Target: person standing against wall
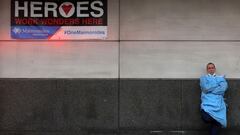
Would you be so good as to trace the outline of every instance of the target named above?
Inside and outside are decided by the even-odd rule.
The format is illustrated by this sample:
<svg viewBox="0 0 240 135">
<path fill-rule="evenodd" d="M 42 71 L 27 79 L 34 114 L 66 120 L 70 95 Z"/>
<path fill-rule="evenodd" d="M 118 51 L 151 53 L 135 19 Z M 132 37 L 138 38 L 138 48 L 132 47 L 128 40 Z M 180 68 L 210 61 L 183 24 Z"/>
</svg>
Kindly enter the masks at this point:
<svg viewBox="0 0 240 135">
<path fill-rule="evenodd" d="M 210 124 L 210 134 L 213 135 L 218 135 L 219 131 L 220 131 L 221 127 L 227 127 L 226 109 L 226 105 L 224 100 L 224 96 L 225 92 L 227 89 L 228 85 L 225 79 L 225 76 L 222 76 L 216 75 L 216 68 L 214 64 L 212 63 L 208 63 L 206 67 L 207 73 L 208 74 L 204 75 L 200 78 L 201 96 L 201 115 L 204 122 Z"/>
</svg>

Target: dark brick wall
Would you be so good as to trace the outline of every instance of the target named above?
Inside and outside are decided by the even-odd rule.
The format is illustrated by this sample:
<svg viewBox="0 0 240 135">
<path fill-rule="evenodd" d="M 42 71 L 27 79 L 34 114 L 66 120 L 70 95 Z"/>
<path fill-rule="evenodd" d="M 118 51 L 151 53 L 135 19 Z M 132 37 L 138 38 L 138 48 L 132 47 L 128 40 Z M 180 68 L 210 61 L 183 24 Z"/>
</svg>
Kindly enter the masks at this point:
<svg viewBox="0 0 240 135">
<path fill-rule="evenodd" d="M 190 135 L 207 135 L 207 126 L 201 121 L 199 109 L 200 101 L 199 79 L 109 79 L 0 79 L 0 135 L 92 135 L 161 135 L 175 135 L 179 134 Z M 229 88 L 226 95 L 228 106 L 228 128 L 221 131 L 223 135 L 238 135 L 240 132 L 240 80 L 229 79 Z"/>
</svg>

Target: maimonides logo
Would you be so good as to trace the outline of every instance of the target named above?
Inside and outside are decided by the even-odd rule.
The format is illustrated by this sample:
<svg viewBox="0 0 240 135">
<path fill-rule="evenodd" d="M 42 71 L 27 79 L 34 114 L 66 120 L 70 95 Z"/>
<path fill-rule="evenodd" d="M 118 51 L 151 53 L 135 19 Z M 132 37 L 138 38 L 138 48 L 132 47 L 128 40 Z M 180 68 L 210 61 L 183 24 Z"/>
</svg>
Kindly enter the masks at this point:
<svg viewBox="0 0 240 135">
<path fill-rule="evenodd" d="M 31 25 L 54 26 L 107 26 L 107 0 L 64 0 L 60 1 L 54 0 L 11 0 L 11 25 L 17 25 L 26 26 Z"/>
<path fill-rule="evenodd" d="M 19 28 L 15 27 L 12 29 L 12 33 L 13 31 L 15 34 L 19 34 L 23 31 Z"/>
</svg>

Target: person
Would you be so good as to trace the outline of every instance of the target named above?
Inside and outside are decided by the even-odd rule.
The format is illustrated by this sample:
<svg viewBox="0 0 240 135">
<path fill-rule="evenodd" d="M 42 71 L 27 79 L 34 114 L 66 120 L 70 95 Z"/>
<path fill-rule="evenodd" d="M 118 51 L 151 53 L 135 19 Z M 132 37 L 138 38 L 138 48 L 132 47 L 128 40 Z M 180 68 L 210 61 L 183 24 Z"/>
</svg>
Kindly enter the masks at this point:
<svg viewBox="0 0 240 135">
<path fill-rule="evenodd" d="M 216 75 L 216 68 L 214 64 L 212 63 L 208 63 L 206 67 L 207 73 L 207 74 L 200 77 L 201 97 L 201 115 L 204 122 L 210 124 L 210 134 L 213 135 L 217 135 L 222 127 L 224 128 L 227 126 L 226 109 L 226 104 L 224 100 L 224 95 L 227 89 L 228 85 L 225 79 L 225 76 L 222 76 Z"/>
</svg>

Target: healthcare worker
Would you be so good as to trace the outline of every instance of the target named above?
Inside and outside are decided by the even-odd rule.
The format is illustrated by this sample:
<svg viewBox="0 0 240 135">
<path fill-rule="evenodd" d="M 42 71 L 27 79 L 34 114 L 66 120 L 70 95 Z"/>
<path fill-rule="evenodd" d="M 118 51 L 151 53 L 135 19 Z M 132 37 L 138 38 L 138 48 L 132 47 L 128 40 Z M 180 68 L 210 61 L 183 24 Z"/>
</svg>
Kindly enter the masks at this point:
<svg viewBox="0 0 240 135">
<path fill-rule="evenodd" d="M 201 112 L 202 118 L 205 122 L 210 124 L 211 125 L 210 130 L 210 134 L 213 135 L 217 135 L 222 126 L 224 129 L 227 125 L 226 110 L 226 105 L 224 99 L 224 94 L 227 89 L 228 86 L 224 76 L 220 76 L 215 74 L 216 70 L 216 66 L 212 63 L 208 63 L 206 67 L 207 69 L 207 74 L 203 76 L 200 78 L 201 96 Z"/>
</svg>

